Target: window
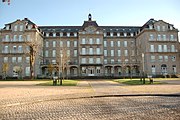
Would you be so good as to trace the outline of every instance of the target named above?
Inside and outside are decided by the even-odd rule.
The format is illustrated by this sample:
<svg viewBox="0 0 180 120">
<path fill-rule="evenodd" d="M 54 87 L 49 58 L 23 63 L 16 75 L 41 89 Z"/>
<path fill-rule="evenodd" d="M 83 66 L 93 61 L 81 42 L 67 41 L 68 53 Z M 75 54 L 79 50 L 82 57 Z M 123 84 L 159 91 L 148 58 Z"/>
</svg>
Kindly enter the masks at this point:
<svg viewBox="0 0 180 120">
<path fill-rule="evenodd" d="M 70 47 L 70 41 L 67 41 L 67 47 Z"/>
<path fill-rule="evenodd" d="M 77 41 L 74 41 L 74 47 L 77 47 Z"/>
<path fill-rule="evenodd" d="M 165 26 L 162 26 L 162 31 L 165 31 Z"/>
<path fill-rule="evenodd" d="M 77 33 L 74 33 L 74 37 L 78 36 L 77 35 Z"/>
<path fill-rule="evenodd" d="M 56 50 L 53 50 L 52 53 L 52 57 L 56 57 Z"/>
<path fill-rule="evenodd" d="M 158 45 L 158 52 L 162 52 L 162 45 Z"/>
<path fill-rule="evenodd" d="M 13 46 L 13 48 L 12 53 L 16 53 L 17 51 L 17 46 Z"/>
<path fill-rule="evenodd" d="M 113 37 L 113 33 L 110 33 L 110 36 Z"/>
<path fill-rule="evenodd" d="M 18 53 L 22 53 L 23 52 L 22 47 L 23 46 L 18 46 Z"/>
<path fill-rule="evenodd" d="M 173 26 L 170 26 L 170 30 L 173 30 Z"/>
<path fill-rule="evenodd" d="M 82 48 L 82 55 L 85 55 L 86 53 L 86 48 Z"/>
<path fill-rule="evenodd" d="M 110 43 L 112 48 L 114 45 L 114 41 L 111 41 Z"/>
<path fill-rule="evenodd" d="M 67 50 L 67 55 L 70 56 L 70 50 Z"/>
<path fill-rule="evenodd" d="M 111 56 L 114 56 L 114 50 L 111 50 Z"/>
<path fill-rule="evenodd" d="M 124 41 L 124 47 L 127 47 L 127 41 Z"/>
<path fill-rule="evenodd" d="M 49 43 L 50 42 L 46 41 L 46 45 L 44 46 L 49 47 Z"/>
<path fill-rule="evenodd" d="M 82 44 L 86 44 L 85 38 L 82 38 Z"/>
<path fill-rule="evenodd" d="M 151 70 L 152 74 L 155 74 L 156 72 L 156 70 L 155 65 L 152 65 Z"/>
<path fill-rule="evenodd" d="M 23 41 L 22 35 L 19 35 L 19 41 Z"/>
<path fill-rule="evenodd" d="M 27 35 L 27 41 L 30 41 L 31 37 L 30 39 L 30 35 Z"/>
<path fill-rule="evenodd" d="M 89 44 L 93 44 L 93 39 L 91 38 L 89 38 Z"/>
<path fill-rule="evenodd" d="M 25 71 L 25 75 L 28 76 L 30 76 L 30 67 L 26 67 Z"/>
<path fill-rule="evenodd" d="M 117 41 L 117 46 L 120 47 L 120 41 Z"/>
<path fill-rule="evenodd" d="M 30 61 L 30 57 L 26 57 L 26 63 L 29 63 Z"/>
<path fill-rule="evenodd" d="M 97 73 L 101 73 L 101 68 L 100 67 L 96 67 L 96 69 Z"/>
<path fill-rule="evenodd" d="M 96 40 L 96 44 L 100 44 L 100 39 L 98 37 Z"/>
<path fill-rule="evenodd" d="M 17 27 L 19 26 L 15 25 L 14 27 L 14 31 L 17 31 Z"/>
<path fill-rule="evenodd" d="M 74 57 L 77 57 L 77 50 L 74 50 Z"/>
<path fill-rule="evenodd" d="M 5 37 L 5 41 L 9 41 L 10 40 L 9 35 L 6 35 Z"/>
<path fill-rule="evenodd" d="M 164 56 L 164 61 L 167 62 L 168 62 L 168 56 Z"/>
<path fill-rule="evenodd" d="M 53 47 L 56 47 L 56 41 L 53 41 Z"/>
<path fill-rule="evenodd" d="M 70 33 L 67 33 L 67 37 L 70 37 Z"/>
<path fill-rule="evenodd" d="M 18 57 L 18 63 L 21 63 L 22 61 L 22 57 Z"/>
<path fill-rule="evenodd" d="M 160 31 L 160 26 L 157 26 L 157 31 Z"/>
<path fill-rule="evenodd" d="M 20 25 L 20 31 L 23 31 L 23 25 Z"/>
<path fill-rule="evenodd" d="M 107 64 L 107 59 L 104 59 L 104 64 Z"/>
<path fill-rule="evenodd" d="M 97 55 L 101 54 L 101 52 L 100 48 L 96 48 L 96 53 Z"/>
<path fill-rule="evenodd" d="M 149 25 L 149 29 L 153 29 L 153 25 Z"/>
<path fill-rule="evenodd" d="M 135 51 L 133 50 L 131 50 L 131 56 L 135 56 Z"/>
<path fill-rule="evenodd" d="M 8 63 L 8 57 L 4 57 L 4 63 Z"/>
<path fill-rule="evenodd" d="M 176 67 L 176 65 L 172 65 L 173 73 L 176 73 L 177 72 Z"/>
<path fill-rule="evenodd" d="M 32 25 L 28 25 L 28 29 L 29 31 L 32 27 Z M 48 37 L 49 37 L 49 36 L 48 35 Z"/>
<path fill-rule="evenodd" d="M 107 41 L 104 41 L 104 47 L 107 47 Z"/>
<path fill-rule="evenodd" d="M 14 41 L 18 40 L 17 39 L 17 35 L 14 35 L 13 40 Z"/>
<path fill-rule="evenodd" d="M 170 40 L 173 41 L 174 41 L 174 35 L 170 35 Z"/>
<path fill-rule="evenodd" d="M 166 52 L 167 52 L 167 45 L 163 45 L 163 51 Z"/>
<path fill-rule="evenodd" d="M 96 58 L 96 63 L 99 64 L 101 63 L 101 59 L 100 58 Z"/>
<path fill-rule="evenodd" d="M 56 60 L 52 60 L 52 64 L 56 64 Z"/>
<path fill-rule="evenodd" d="M 107 56 L 107 50 L 104 50 L 104 56 Z"/>
<path fill-rule="evenodd" d="M 128 56 L 128 50 L 124 50 L 124 55 L 127 56 Z"/>
<path fill-rule="evenodd" d="M 4 53 L 8 53 L 9 51 L 8 46 L 4 46 Z"/>
<path fill-rule="evenodd" d="M 120 35 L 120 33 L 117 33 L 118 38 Z"/>
<path fill-rule="evenodd" d="M 118 59 L 118 63 L 120 64 L 121 63 L 121 59 Z"/>
<path fill-rule="evenodd" d="M 60 41 L 60 47 L 63 47 L 63 41 Z"/>
<path fill-rule="evenodd" d="M 163 35 L 163 40 L 166 41 L 166 35 Z"/>
<path fill-rule="evenodd" d="M 121 56 L 121 50 L 118 50 L 118 56 Z"/>
<path fill-rule="evenodd" d="M 176 56 L 173 56 L 171 57 L 172 61 L 176 61 Z"/>
<path fill-rule="evenodd" d="M 45 52 L 45 57 L 48 57 L 49 55 L 49 53 L 47 49 Z"/>
<path fill-rule="evenodd" d="M 163 56 L 159 56 L 159 62 L 162 62 L 163 60 Z"/>
<path fill-rule="evenodd" d="M 154 40 L 154 35 L 152 34 L 150 34 L 150 40 Z"/>
<path fill-rule="evenodd" d="M 16 57 L 12 57 L 12 63 L 15 63 L 16 61 Z"/>
<path fill-rule="evenodd" d="M 135 35 L 132 33 L 129 35 L 132 37 Z"/>
<path fill-rule="evenodd" d="M 92 54 L 94 53 L 93 48 L 89 48 L 89 54 L 93 55 Z"/>
<path fill-rule="evenodd" d="M 6 27 L 6 30 L 9 30 L 10 28 L 10 26 L 8 24 Z"/>
<path fill-rule="evenodd" d="M 53 37 L 56 37 L 56 33 L 53 33 Z"/>
<path fill-rule="evenodd" d="M 150 62 L 155 62 L 155 56 L 151 56 L 150 60 L 152 61 Z"/>
<path fill-rule="evenodd" d="M 49 33 L 46 33 L 46 37 L 49 37 Z"/>
<path fill-rule="evenodd" d="M 161 40 L 161 35 L 158 34 L 158 38 L 156 39 Z"/>
<path fill-rule="evenodd" d="M 173 45 L 171 45 L 171 52 L 175 52 L 175 46 Z"/>
<path fill-rule="evenodd" d="M 150 45 L 150 52 L 155 52 L 154 47 L 154 45 Z"/>
<path fill-rule="evenodd" d="M 124 33 L 124 37 L 128 36 L 127 35 L 127 33 Z"/>
<path fill-rule="evenodd" d="M 111 59 L 111 64 L 115 63 L 114 62 L 114 59 Z"/>
<path fill-rule="evenodd" d="M 93 58 L 89 58 L 89 63 L 92 64 L 94 63 L 94 59 Z"/>
</svg>

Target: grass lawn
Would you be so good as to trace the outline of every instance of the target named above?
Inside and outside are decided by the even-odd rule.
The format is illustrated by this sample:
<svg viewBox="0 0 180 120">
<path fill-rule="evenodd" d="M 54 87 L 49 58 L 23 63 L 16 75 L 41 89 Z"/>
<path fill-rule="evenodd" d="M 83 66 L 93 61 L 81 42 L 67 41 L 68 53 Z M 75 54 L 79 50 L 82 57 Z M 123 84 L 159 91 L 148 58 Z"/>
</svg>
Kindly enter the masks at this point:
<svg viewBox="0 0 180 120">
<path fill-rule="evenodd" d="M 62 82 L 62 86 L 76 86 L 78 82 L 77 80 L 63 80 Z M 53 80 L 48 80 L 50 81 L 46 81 L 42 83 L 36 85 L 43 86 L 53 86 Z M 57 82 L 57 86 L 60 86 L 59 82 Z"/>
<path fill-rule="evenodd" d="M 113 80 L 113 81 L 124 84 L 131 85 L 144 85 L 142 81 L 139 80 L 141 79 L 131 79 L 133 80 L 129 79 L 117 79 Z M 166 84 L 163 82 L 157 81 L 153 81 L 153 84 Z M 145 85 L 151 85 L 149 80 L 147 79 L 146 78 Z"/>
</svg>

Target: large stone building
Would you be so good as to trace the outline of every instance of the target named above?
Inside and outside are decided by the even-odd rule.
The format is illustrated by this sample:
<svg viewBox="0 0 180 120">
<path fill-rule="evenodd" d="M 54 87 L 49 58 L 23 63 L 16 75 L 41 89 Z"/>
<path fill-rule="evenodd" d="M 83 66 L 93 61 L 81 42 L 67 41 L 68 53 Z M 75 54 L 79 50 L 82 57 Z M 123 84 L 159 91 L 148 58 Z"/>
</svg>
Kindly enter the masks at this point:
<svg viewBox="0 0 180 120">
<path fill-rule="evenodd" d="M 173 25 L 160 20 L 151 19 L 142 26 L 99 26 L 92 18 L 91 14 L 88 15 L 88 20 L 84 22 L 82 26 L 38 26 L 28 19 L 20 20 L 7 24 L 5 26 L 0 32 L 0 68 L 0 72 L 3 76 L 4 67 L 8 62 L 9 68 L 7 69 L 7 75 L 11 77 L 21 74 L 22 77 L 30 76 L 30 59 L 29 54 L 27 54 L 28 46 L 27 42 L 39 42 L 42 46 L 38 49 L 38 53 L 35 60 L 34 73 L 35 76 L 48 77 L 50 74 L 57 75 L 63 71 L 64 75 L 70 77 L 78 77 L 97 76 L 101 77 L 108 76 L 114 77 L 135 76 L 140 76 L 143 72 L 147 75 L 176 75 L 180 73 L 180 46 L 178 38 L 178 30 Z M 21 72 L 17 71 L 21 68 Z"/>
</svg>

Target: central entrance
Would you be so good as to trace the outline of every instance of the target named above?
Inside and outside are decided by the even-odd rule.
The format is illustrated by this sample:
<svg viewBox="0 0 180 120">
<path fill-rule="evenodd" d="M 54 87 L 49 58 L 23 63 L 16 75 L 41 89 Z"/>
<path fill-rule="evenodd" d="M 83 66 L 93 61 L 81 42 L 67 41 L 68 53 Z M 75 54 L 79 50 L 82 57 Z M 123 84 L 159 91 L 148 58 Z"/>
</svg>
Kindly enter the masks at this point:
<svg viewBox="0 0 180 120">
<path fill-rule="evenodd" d="M 94 76 L 95 75 L 95 71 L 94 73 L 95 69 L 94 67 L 89 67 L 88 70 L 88 76 Z"/>
</svg>

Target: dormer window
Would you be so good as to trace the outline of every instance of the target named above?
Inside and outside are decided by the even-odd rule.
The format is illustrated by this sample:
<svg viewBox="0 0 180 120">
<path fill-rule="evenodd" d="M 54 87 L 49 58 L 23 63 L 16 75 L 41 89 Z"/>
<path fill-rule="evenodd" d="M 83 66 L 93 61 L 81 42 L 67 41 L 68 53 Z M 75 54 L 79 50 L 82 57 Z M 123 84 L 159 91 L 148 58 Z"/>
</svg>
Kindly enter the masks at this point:
<svg viewBox="0 0 180 120">
<path fill-rule="evenodd" d="M 157 31 L 160 31 L 160 26 L 157 26 Z"/>
<path fill-rule="evenodd" d="M 23 25 L 20 25 L 20 31 L 23 31 Z"/>
<path fill-rule="evenodd" d="M 113 33 L 111 31 L 110 36 L 113 37 Z"/>
<path fill-rule="evenodd" d="M 132 33 L 129 35 L 132 37 L 135 35 Z"/>
<path fill-rule="evenodd" d="M 17 31 L 17 27 L 19 26 L 15 25 L 14 27 L 14 31 Z"/>
<path fill-rule="evenodd" d="M 56 33 L 53 33 L 53 37 L 56 37 Z"/>
<path fill-rule="evenodd" d="M 170 26 L 170 30 L 173 30 L 173 28 L 174 27 Z"/>
<path fill-rule="evenodd" d="M 28 30 L 32 29 L 32 25 L 28 25 Z"/>
<path fill-rule="evenodd" d="M 149 29 L 153 29 L 153 25 L 149 25 Z"/>
<path fill-rule="evenodd" d="M 70 37 L 70 33 L 67 33 L 67 37 Z"/>
<path fill-rule="evenodd" d="M 46 37 L 49 37 L 49 33 L 46 33 Z"/>
<path fill-rule="evenodd" d="M 74 33 L 74 37 L 77 37 L 77 33 Z"/>
<path fill-rule="evenodd" d="M 8 24 L 6 27 L 6 30 L 9 30 L 10 26 Z"/>
</svg>

